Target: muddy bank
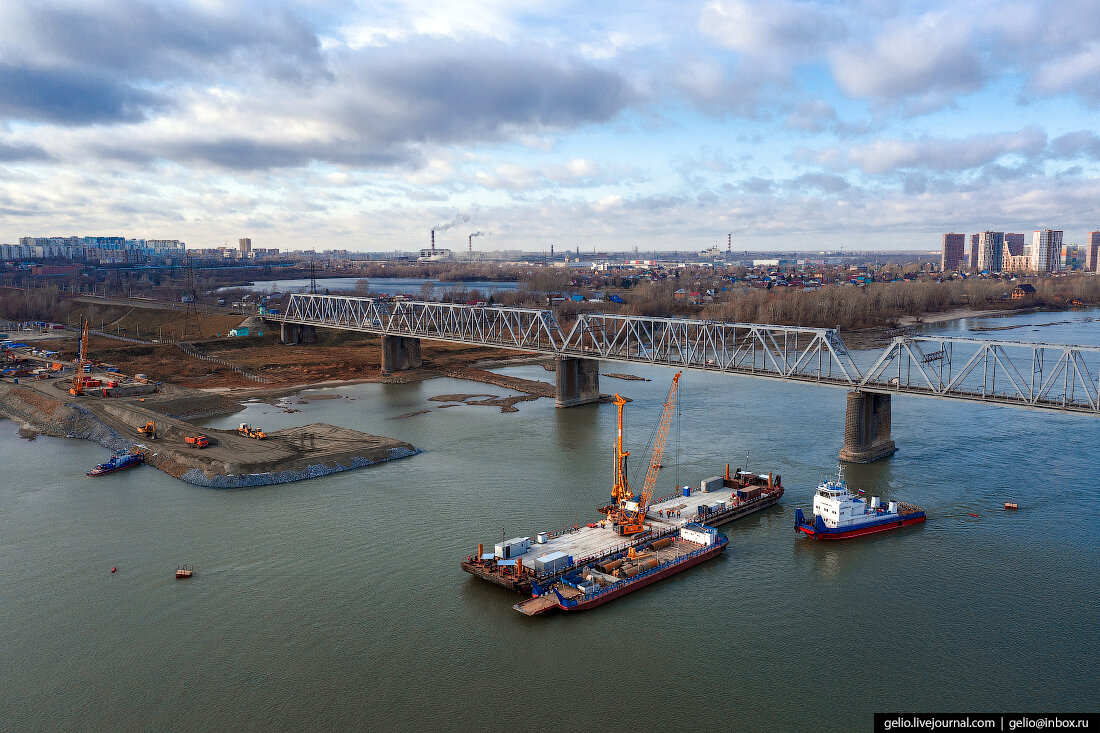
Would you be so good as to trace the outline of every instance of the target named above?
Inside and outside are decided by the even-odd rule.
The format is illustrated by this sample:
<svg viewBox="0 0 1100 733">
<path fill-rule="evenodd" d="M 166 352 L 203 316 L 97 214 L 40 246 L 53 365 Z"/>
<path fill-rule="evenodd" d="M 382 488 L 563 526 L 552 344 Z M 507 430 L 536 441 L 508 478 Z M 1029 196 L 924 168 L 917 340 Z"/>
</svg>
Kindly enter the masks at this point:
<svg viewBox="0 0 1100 733">
<path fill-rule="evenodd" d="M 228 431 L 200 428 L 137 403 L 88 399 L 80 404 L 73 404 L 24 386 L 0 384 L 0 416 L 18 421 L 24 430 L 60 437 L 89 439 L 113 451 L 125 451 L 137 446 L 144 454 L 146 463 L 188 483 L 209 488 L 242 488 L 298 481 L 415 455 L 420 451 L 403 441 L 320 423 L 271 432 L 263 441 Z M 211 445 L 200 450 L 186 445 L 185 436 L 206 434 Z M 137 427 L 155 420 L 158 436 L 154 441 L 137 433 Z"/>
</svg>

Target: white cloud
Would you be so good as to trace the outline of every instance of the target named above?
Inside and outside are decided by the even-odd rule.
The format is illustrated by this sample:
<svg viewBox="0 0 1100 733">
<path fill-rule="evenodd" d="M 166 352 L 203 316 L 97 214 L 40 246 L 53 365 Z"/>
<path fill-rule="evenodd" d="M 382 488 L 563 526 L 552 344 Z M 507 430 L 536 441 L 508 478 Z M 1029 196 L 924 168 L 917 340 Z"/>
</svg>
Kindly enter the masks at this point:
<svg viewBox="0 0 1100 733">
<path fill-rule="evenodd" d="M 1015 132 L 973 136 L 959 139 L 939 139 L 929 138 L 914 140 L 884 139 L 851 148 L 848 154 L 851 163 L 867 174 L 874 175 L 902 169 L 919 169 L 935 171 L 963 171 L 989 164 L 1006 155 L 1016 154 L 1029 158 L 1043 154 L 1047 144 L 1047 136 L 1039 127 L 1031 126 Z"/>
<path fill-rule="evenodd" d="M 849 95 L 888 104 L 914 97 L 930 109 L 939 106 L 956 94 L 974 91 L 982 87 L 985 77 L 969 28 L 947 13 L 933 12 L 914 18 L 903 18 L 886 23 L 881 32 L 868 42 L 862 39 L 831 53 L 832 69 L 838 84 Z"/>
</svg>

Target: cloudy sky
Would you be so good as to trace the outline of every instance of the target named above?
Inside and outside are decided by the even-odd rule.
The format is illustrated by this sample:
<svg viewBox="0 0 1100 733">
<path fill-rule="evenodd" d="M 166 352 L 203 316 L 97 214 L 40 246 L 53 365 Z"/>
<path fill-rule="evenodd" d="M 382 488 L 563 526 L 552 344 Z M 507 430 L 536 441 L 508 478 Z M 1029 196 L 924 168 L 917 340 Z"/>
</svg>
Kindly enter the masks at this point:
<svg viewBox="0 0 1100 733">
<path fill-rule="evenodd" d="M 966 2 L 718 0 L 704 2 L 472 0 L 364 2 L 145 2 L 141 0 L 0 1 L 0 242 L 27 236 L 102 234 L 179 239 L 203 248 L 250 235 L 255 246 L 381 251 L 425 247 L 434 225 L 438 245 L 465 249 L 469 233 L 482 249 L 701 249 L 732 236 L 735 249 L 937 249 L 942 231 L 1064 229 L 1069 243 L 1100 227 L 1100 4 L 1094 0 L 974 0 Z"/>
</svg>

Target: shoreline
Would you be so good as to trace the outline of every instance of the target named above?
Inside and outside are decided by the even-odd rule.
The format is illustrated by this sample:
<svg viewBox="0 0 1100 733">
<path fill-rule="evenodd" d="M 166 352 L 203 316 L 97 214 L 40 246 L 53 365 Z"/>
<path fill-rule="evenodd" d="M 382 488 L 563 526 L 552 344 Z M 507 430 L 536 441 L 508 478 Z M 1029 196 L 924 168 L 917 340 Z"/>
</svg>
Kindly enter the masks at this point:
<svg viewBox="0 0 1100 733">
<path fill-rule="evenodd" d="M 90 440 L 116 453 L 137 449 L 143 451 L 145 463 L 189 484 L 206 488 L 233 489 L 289 483 L 414 456 L 422 451 L 403 441 L 320 423 L 274 431 L 263 441 L 244 437 L 233 431 L 203 428 L 121 399 L 106 403 L 75 404 L 27 386 L 0 384 L 0 416 L 18 424 L 19 434 L 27 438 L 39 435 Z M 210 447 L 198 451 L 185 445 L 184 435 L 203 434 L 210 437 Z M 136 426 L 155 419 L 158 438 L 151 440 L 136 434 Z"/>
</svg>

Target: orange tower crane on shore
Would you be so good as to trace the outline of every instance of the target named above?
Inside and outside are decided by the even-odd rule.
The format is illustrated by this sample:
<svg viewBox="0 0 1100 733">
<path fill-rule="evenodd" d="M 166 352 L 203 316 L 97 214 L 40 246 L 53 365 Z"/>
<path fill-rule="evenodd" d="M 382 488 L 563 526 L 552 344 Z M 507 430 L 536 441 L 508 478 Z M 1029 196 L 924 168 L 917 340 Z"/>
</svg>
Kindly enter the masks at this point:
<svg viewBox="0 0 1100 733">
<path fill-rule="evenodd" d="M 85 319 L 80 340 L 79 354 L 76 372 L 73 378 L 73 384 L 69 391 L 71 396 L 82 396 L 84 393 L 84 387 L 85 379 L 84 366 L 86 362 L 87 346 L 89 331 L 89 322 Z"/>
<path fill-rule="evenodd" d="M 616 448 L 616 482 L 613 488 L 613 496 L 615 500 L 608 515 L 614 526 L 617 534 L 625 536 L 635 534 L 644 531 L 644 522 L 654 490 L 675 408 L 678 391 L 678 382 L 682 372 L 677 372 L 670 387 L 660 419 L 651 454 L 651 459 L 641 494 L 636 501 L 636 508 L 628 508 L 627 503 L 634 498 L 627 483 L 625 473 L 625 458 L 630 454 L 622 450 L 622 411 L 625 400 L 616 395 L 615 403 L 619 409 L 619 435 Z"/>
</svg>

